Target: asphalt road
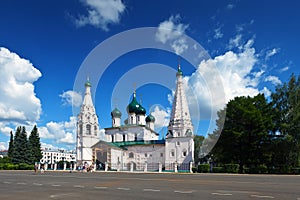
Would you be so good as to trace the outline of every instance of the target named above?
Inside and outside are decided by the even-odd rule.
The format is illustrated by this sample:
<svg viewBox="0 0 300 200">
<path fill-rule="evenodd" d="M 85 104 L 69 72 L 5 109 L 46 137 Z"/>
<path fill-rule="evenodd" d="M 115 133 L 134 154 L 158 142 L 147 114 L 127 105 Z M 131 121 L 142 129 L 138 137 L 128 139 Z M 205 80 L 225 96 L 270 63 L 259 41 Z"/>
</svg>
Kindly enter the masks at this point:
<svg viewBox="0 0 300 200">
<path fill-rule="evenodd" d="M 189 174 L 129 173 L 105 172 L 88 173 L 48 172 L 35 174 L 28 171 L 0 171 L 0 199 L 4 200 L 19 199 L 17 200 L 38 199 L 54 199 L 73 200 L 78 199 L 83 200 L 94 199 L 113 199 L 117 200 L 124 199 L 136 200 L 151 199 L 159 200 L 164 199 L 228 199 L 232 200 L 239 199 L 283 199 L 300 200 L 300 176 L 286 175 L 240 175 L 218 174 Z"/>
</svg>

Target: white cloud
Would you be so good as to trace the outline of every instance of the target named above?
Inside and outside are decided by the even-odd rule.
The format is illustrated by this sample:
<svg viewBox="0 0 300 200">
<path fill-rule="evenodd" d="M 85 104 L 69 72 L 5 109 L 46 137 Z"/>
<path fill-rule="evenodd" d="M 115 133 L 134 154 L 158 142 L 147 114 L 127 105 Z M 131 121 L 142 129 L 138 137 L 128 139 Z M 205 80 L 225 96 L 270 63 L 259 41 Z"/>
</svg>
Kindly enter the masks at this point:
<svg viewBox="0 0 300 200">
<path fill-rule="evenodd" d="M 221 27 L 220 27 L 216 29 L 214 29 L 215 34 L 214 37 L 215 39 L 219 39 L 223 37 L 224 34 L 221 32 Z"/>
<path fill-rule="evenodd" d="M 273 48 L 272 50 L 268 50 L 266 53 L 266 55 L 265 59 L 267 60 L 271 57 L 278 53 L 280 49 L 278 48 Z"/>
<path fill-rule="evenodd" d="M 180 15 L 175 15 L 177 16 L 172 16 L 167 20 L 160 23 L 158 27 L 158 31 L 157 31 L 155 36 L 157 41 L 161 42 L 161 43 L 165 44 L 168 42 L 175 52 L 175 53 L 179 55 L 183 53 L 184 51 L 188 49 L 188 46 L 186 41 L 184 38 L 185 31 L 188 27 L 189 26 L 178 22 L 180 21 Z"/>
<path fill-rule="evenodd" d="M 72 116 L 70 116 L 69 121 L 57 122 L 52 122 L 54 121 L 49 122 L 43 127 L 39 127 L 39 132 L 40 138 L 46 139 L 50 139 L 54 140 L 55 143 L 60 144 L 66 144 L 68 145 L 75 144 L 76 140 L 76 121 L 77 123 L 76 117 Z"/>
<path fill-rule="evenodd" d="M 282 68 L 278 71 L 281 73 L 286 71 L 289 70 L 289 66 L 287 66 Z"/>
<path fill-rule="evenodd" d="M 275 85 L 281 84 L 282 83 L 278 77 L 274 76 L 267 76 L 265 79 L 266 83 L 268 81 Z"/>
<path fill-rule="evenodd" d="M 104 31 L 108 31 L 108 25 L 111 24 L 115 24 L 119 23 L 120 19 L 120 15 L 125 11 L 125 6 L 121 0 L 82 0 L 82 1 L 88 8 L 87 10 L 88 14 L 86 15 L 81 15 L 78 17 L 80 18 L 75 20 L 76 25 L 80 27 L 87 25 L 91 25 L 95 27 L 103 29 Z"/>
<path fill-rule="evenodd" d="M 82 102 L 82 95 L 74 91 L 68 90 L 70 91 L 63 92 L 63 93 L 59 95 L 62 99 L 64 105 L 68 105 L 72 106 L 77 107 L 81 106 Z"/>
<path fill-rule="evenodd" d="M 262 92 L 265 96 L 266 97 L 270 97 L 271 96 L 271 92 L 268 88 L 264 87 L 260 92 L 261 94 Z"/>
<path fill-rule="evenodd" d="M 229 4 L 225 7 L 230 10 L 234 8 L 236 6 L 233 4 Z"/>
<path fill-rule="evenodd" d="M 255 96 L 260 92 L 256 87 L 260 80 L 261 76 L 264 72 L 262 71 L 254 73 L 252 71 L 257 60 L 255 50 L 252 46 L 253 42 L 251 39 L 245 44 L 236 47 L 243 50 L 239 53 L 236 53 L 232 51 L 228 51 L 224 55 L 216 56 L 215 58 L 204 61 L 201 62 L 197 70 L 190 77 L 185 77 L 186 89 L 186 95 L 188 98 L 192 118 L 199 118 L 199 110 L 203 118 L 215 117 L 216 111 L 223 108 L 227 102 L 237 96 Z"/>
<path fill-rule="evenodd" d="M 229 42 L 228 48 L 231 49 L 238 47 L 240 47 L 242 42 L 242 36 L 243 35 L 239 34 L 237 35 L 233 38 L 230 39 Z"/>
<path fill-rule="evenodd" d="M 7 150 L 6 143 L 4 142 L 0 142 L 0 150 Z"/>
<path fill-rule="evenodd" d="M 158 133 L 161 128 L 168 126 L 168 125 L 170 118 L 170 108 L 164 109 L 157 105 L 155 105 L 149 110 L 152 110 L 151 113 L 155 118 L 155 129 Z"/>
<path fill-rule="evenodd" d="M 0 82 L 0 121 L 16 122 L 26 124 L 39 120 L 42 109 L 40 99 L 36 97 L 34 90 L 35 89 L 33 83 L 41 77 L 41 72 L 32 65 L 29 60 L 25 59 L 3 47 L 0 47 L 0 73 L 1 77 Z"/>
</svg>

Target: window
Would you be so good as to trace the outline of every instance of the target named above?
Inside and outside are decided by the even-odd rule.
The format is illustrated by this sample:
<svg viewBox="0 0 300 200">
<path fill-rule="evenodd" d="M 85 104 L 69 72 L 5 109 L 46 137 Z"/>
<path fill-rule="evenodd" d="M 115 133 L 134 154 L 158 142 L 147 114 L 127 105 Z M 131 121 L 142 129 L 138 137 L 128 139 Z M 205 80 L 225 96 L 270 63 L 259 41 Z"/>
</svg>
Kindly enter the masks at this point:
<svg viewBox="0 0 300 200">
<path fill-rule="evenodd" d="M 94 135 L 97 136 L 97 129 L 98 129 L 96 125 L 94 127 Z"/>
<path fill-rule="evenodd" d="M 82 135 L 82 129 L 83 131 L 82 125 L 81 123 L 79 126 L 79 134 Z"/>
<path fill-rule="evenodd" d="M 113 143 L 114 141 L 114 135 L 111 135 L 111 139 Z"/>
<path fill-rule="evenodd" d="M 146 152 L 145 155 L 146 158 L 148 156 Z"/>
<path fill-rule="evenodd" d="M 123 134 L 123 141 L 126 141 L 126 136 L 127 135 Z"/>
<path fill-rule="evenodd" d="M 137 141 L 137 134 L 135 134 L 135 139 L 133 140 Z"/>
<path fill-rule="evenodd" d="M 160 157 L 163 157 L 163 153 L 160 153 Z"/>
<path fill-rule="evenodd" d="M 187 150 L 185 148 L 182 152 L 182 156 L 185 157 L 187 156 Z"/>
<path fill-rule="evenodd" d="M 176 143 L 177 146 L 180 146 L 180 142 L 178 140 Z"/>
<path fill-rule="evenodd" d="M 86 126 L 86 133 L 87 135 L 91 135 L 91 126 L 92 125 L 88 124 Z"/>
<path fill-rule="evenodd" d="M 170 157 L 175 157 L 175 152 L 176 151 L 172 150 L 170 152 Z"/>
<path fill-rule="evenodd" d="M 134 156 L 133 152 L 130 152 L 129 154 L 129 158 L 134 158 Z"/>
</svg>

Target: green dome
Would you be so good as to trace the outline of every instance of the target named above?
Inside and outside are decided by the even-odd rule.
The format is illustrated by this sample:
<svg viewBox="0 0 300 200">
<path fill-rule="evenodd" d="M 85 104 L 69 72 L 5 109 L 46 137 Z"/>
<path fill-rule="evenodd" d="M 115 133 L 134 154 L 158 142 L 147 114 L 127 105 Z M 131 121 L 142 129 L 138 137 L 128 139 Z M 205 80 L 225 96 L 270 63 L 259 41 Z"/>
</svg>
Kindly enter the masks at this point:
<svg viewBox="0 0 300 200">
<path fill-rule="evenodd" d="M 114 118 L 121 118 L 122 113 L 116 108 L 111 112 L 111 116 Z"/>
<path fill-rule="evenodd" d="M 89 79 L 88 79 L 85 84 L 86 87 L 91 87 L 91 83 L 90 83 Z"/>
<path fill-rule="evenodd" d="M 182 76 L 183 74 L 182 70 L 181 69 L 179 65 L 178 70 L 176 74 L 176 76 Z"/>
<path fill-rule="evenodd" d="M 150 122 L 155 122 L 155 117 L 150 114 L 145 118 L 147 119 L 145 119 L 147 123 Z"/>
<path fill-rule="evenodd" d="M 131 102 L 127 107 L 127 112 L 130 113 L 134 113 L 138 115 L 145 115 L 146 113 L 145 107 L 144 109 L 138 102 L 137 102 L 135 93 L 134 92 L 133 98 Z"/>
</svg>

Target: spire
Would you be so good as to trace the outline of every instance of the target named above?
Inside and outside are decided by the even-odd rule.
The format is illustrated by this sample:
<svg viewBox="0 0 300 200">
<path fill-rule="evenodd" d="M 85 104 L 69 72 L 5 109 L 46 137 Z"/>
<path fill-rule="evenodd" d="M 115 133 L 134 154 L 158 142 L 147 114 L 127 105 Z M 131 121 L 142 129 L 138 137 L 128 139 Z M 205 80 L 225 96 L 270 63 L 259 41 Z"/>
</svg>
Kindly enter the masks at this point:
<svg viewBox="0 0 300 200">
<path fill-rule="evenodd" d="M 83 105 L 93 106 L 93 104 L 91 94 L 91 84 L 89 80 L 89 77 L 87 77 L 87 81 L 85 83 L 85 94 L 83 102 Z"/>
<path fill-rule="evenodd" d="M 178 57 L 178 67 L 176 75 L 176 77 L 184 75 L 183 74 L 183 73 L 181 69 L 180 62 L 180 57 Z"/>
<path fill-rule="evenodd" d="M 184 89 L 182 78 L 182 74 L 183 74 L 179 62 L 178 66 L 178 70 L 176 74 L 177 80 L 176 89 L 173 102 L 172 109 L 169 126 L 168 127 L 168 133 L 172 134 L 173 137 L 177 137 L 188 136 L 192 135 L 193 131 L 193 127 L 191 121 L 189 109 L 185 94 Z"/>
</svg>

